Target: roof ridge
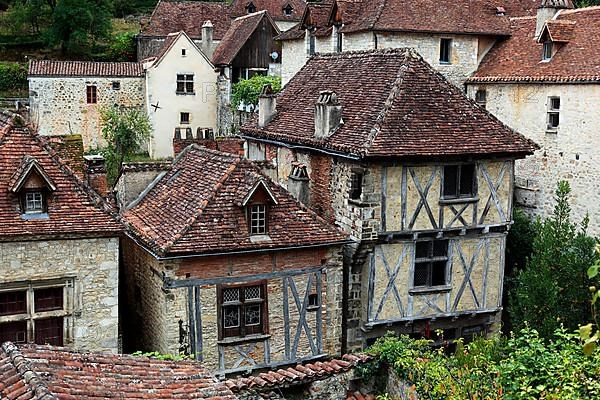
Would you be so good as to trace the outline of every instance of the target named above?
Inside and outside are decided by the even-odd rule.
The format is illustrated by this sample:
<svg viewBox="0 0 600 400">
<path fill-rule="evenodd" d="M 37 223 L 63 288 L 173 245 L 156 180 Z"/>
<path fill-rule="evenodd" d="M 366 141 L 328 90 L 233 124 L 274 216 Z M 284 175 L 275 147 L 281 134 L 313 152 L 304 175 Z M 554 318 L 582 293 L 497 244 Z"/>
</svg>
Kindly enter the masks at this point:
<svg viewBox="0 0 600 400">
<path fill-rule="evenodd" d="M 163 254 L 167 254 L 174 245 L 191 229 L 194 224 L 200 217 L 202 215 L 208 204 L 215 198 L 229 178 L 238 167 L 242 157 L 231 156 L 235 159 L 231 160 L 231 164 L 220 179 L 217 182 L 214 186 L 212 191 L 209 197 L 202 201 L 200 206 L 196 212 L 192 216 L 188 218 L 182 229 L 169 241 L 166 244 L 161 250 Z M 185 153 L 186 154 L 192 150 L 201 150 L 213 155 L 216 156 L 230 155 L 227 153 L 219 152 L 200 146 L 196 144 L 192 144 L 182 151 L 178 157 Z M 181 158 L 176 161 L 180 162 Z"/>
<path fill-rule="evenodd" d="M 234 21 L 242 20 L 247 18 L 252 17 L 258 16 L 258 14 L 263 14 L 267 13 L 267 10 L 262 10 L 252 13 L 248 14 L 234 18 Z"/>
<path fill-rule="evenodd" d="M 376 13 L 373 21 L 370 25 L 369 29 L 374 29 L 375 26 L 379 21 L 387 4 L 387 0 L 381 0 L 381 2 Z M 368 0 L 371 1 L 373 0 Z"/>
<path fill-rule="evenodd" d="M 563 11 L 561 14 L 561 15 L 577 13 L 582 12 L 591 11 L 600 10 L 600 5 L 596 5 L 598 6 L 592 6 L 580 8 L 570 9 L 561 10 Z"/>
<path fill-rule="evenodd" d="M 6 342 L 1 345 L 1 349 L 7 356 L 20 377 L 34 394 L 36 399 L 43 400 L 59 400 L 56 396 L 52 394 L 43 380 L 32 368 L 31 363 L 12 342 Z"/>
<path fill-rule="evenodd" d="M 381 129 L 383 122 L 391 109 L 396 99 L 402 90 L 401 88 L 404 78 L 406 72 L 409 67 L 409 57 L 415 57 L 421 60 L 423 59 L 413 50 L 407 49 L 404 54 L 404 61 L 400 66 L 397 76 L 384 103 L 381 111 L 377 117 L 375 122 L 365 142 L 364 149 L 365 153 L 368 153 L 368 149 L 370 148 Z"/>
</svg>

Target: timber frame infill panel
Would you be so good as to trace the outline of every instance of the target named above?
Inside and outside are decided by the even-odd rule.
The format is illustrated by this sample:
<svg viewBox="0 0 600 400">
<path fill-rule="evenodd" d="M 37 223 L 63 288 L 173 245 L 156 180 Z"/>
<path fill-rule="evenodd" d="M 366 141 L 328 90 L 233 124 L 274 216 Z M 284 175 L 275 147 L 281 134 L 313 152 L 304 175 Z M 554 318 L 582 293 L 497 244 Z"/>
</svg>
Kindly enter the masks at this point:
<svg viewBox="0 0 600 400">
<path fill-rule="evenodd" d="M 425 290 L 414 288 L 415 241 L 405 241 L 376 245 L 368 260 L 367 285 L 368 291 L 367 298 L 365 326 L 424 319 L 449 317 L 498 312 L 501 306 L 504 265 L 504 255 L 506 235 L 489 233 L 484 235 L 449 237 L 446 270 L 446 285 Z"/>
<path fill-rule="evenodd" d="M 393 165 L 383 166 L 381 175 L 382 199 L 381 235 L 399 233 L 404 234 L 416 231 L 439 231 L 455 229 L 469 229 L 508 225 L 511 221 L 511 216 L 514 175 L 514 160 L 474 161 L 476 180 L 475 184 L 476 192 L 473 197 L 445 200 L 442 195 L 444 186 L 444 165 L 464 165 L 469 163 L 422 164 L 408 165 Z"/>
</svg>

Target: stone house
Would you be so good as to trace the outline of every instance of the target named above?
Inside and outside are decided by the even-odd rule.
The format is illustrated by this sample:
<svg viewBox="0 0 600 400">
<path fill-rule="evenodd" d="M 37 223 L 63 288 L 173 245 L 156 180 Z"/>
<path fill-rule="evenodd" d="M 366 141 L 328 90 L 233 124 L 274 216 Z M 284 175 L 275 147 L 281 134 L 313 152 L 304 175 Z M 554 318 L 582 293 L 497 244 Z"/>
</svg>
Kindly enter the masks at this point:
<svg viewBox="0 0 600 400">
<path fill-rule="evenodd" d="M 468 94 L 510 127 L 518 130 L 542 146 L 533 156 L 516 164 L 517 201 L 528 213 L 544 217 L 552 213 L 557 180 L 568 180 L 573 188 L 570 200 L 574 220 L 581 220 L 588 213 L 590 218 L 589 233 L 596 235 L 600 234 L 600 206 L 596 200 L 595 182 L 600 179 L 600 164 L 596 159 L 595 147 L 600 121 L 597 111 L 600 105 L 600 55 L 595 37 L 600 29 L 600 7 L 573 9 L 570 1 L 547 1 L 539 11 L 537 17 L 516 18 L 511 21 L 512 35 L 506 40 L 498 43 L 484 59 L 479 69 L 467 82 Z"/>
<path fill-rule="evenodd" d="M 90 176 L 102 172 L 93 165 L 83 174 L 84 168 L 71 168 L 71 163 L 82 162 L 82 146 L 77 159 L 69 157 L 69 144 L 60 146 L 57 142 L 30 132 L 18 117 L 0 113 L 0 233 L 0 263 L 2 270 L 0 277 L 0 342 L 51 344 L 92 351 L 118 352 L 119 321 L 118 292 L 119 270 L 119 239 L 123 230 L 108 204 L 92 189 L 103 187 L 98 176 Z"/>
<path fill-rule="evenodd" d="M 324 0 L 308 4 L 300 23 L 278 37 L 282 42 L 282 79 L 285 84 L 305 64 L 309 56 L 315 53 L 409 47 L 415 48 L 429 64 L 438 70 L 453 83 L 460 86 L 477 68 L 482 59 L 496 41 L 510 35 L 509 17 L 533 14 L 540 0 L 507 1 L 503 0 L 459 0 L 444 2 L 443 7 L 436 0 Z"/>
<path fill-rule="evenodd" d="M 501 309 L 506 235 L 511 224 L 515 160 L 533 153 L 537 145 L 510 129 L 477 105 L 410 49 L 381 50 L 314 55 L 278 96 L 265 93 L 260 99 L 259 117 L 240 128 L 242 137 L 247 140 L 248 156 L 275 171 L 278 182 L 320 215 L 350 233 L 355 243 L 345 248 L 344 291 L 344 341 L 350 349 L 365 346 L 387 331 L 434 338 L 435 329 L 442 329 L 446 340 L 497 330 Z"/>
<path fill-rule="evenodd" d="M 101 132 L 100 121 L 100 108 L 114 106 L 143 109 L 145 101 L 144 72 L 141 64 L 130 63 L 31 60 L 28 75 L 31 121 L 41 135 L 54 135 L 79 134 L 83 136 L 84 148 L 91 149 L 102 147 L 104 143 Z"/>
<path fill-rule="evenodd" d="M 137 38 L 137 54 L 139 62 L 154 55 L 161 49 L 166 38 L 172 32 L 184 31 L 201 49 L 207 49 L 206 54 L 210 56 L 223 38 L 235 19 L 239 17 L 261 11 L 267 11 L 273 19 L 279 30 L 283 31 L 298 23 L 305 6 L 305 0 L 235 0 L 230 4 L 224 2 L 159 0 L 149 20 L 144 24 L 140 33 Z M 203 35 L 202 27 L 206 21 L 210 21 L 214 28 L 211 36 Z"/>
<path fill-rule="evenodd" d="M 183 31 L 168 35 L 157 56 L 144 60 L 146 95 L 146 108 L 153 130 L 153 135 L 148 147 L 150 156 L 154 158 L 173 157 L 173 137 L 195 137 L 204 138 L 213 136 L 217 126 L 217 73 L 214 66 L 206 54 Z M 213 27 L 206 25 L 203 31 L 211 31 Z"/>
<path fill-rule="evenodd" d="M 190 354 L 220 374 L 245 371 L 288 364 L 340 354 L 342 319 L 342 269 L 341 246 L 348 241 L 338 230 L 311 211 L 298 203 L 279 186 L 260 173 L 259 169 L 239 154 L 222 153 L 192 143 L 177 156 L 169 169 L 158 172 L 147 188 L 133 201 L 121 209 L 129 237 L 123 243 L 125 287 L 128 309 L 124 318 L 129 324 L 125 327 L 126 349 Z"/>
</svg>

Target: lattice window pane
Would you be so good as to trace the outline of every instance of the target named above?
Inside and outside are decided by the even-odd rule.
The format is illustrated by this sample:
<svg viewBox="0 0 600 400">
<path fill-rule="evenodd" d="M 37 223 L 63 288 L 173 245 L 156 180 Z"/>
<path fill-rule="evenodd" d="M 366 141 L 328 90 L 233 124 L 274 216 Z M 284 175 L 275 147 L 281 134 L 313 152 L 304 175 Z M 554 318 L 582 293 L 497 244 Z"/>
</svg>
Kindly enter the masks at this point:
<svg viewBox="0 0 600 400">
<path fill-rule="evenodd" d="M 431 282 L 432 286 L 446 285 L 446 261 L 440 261 L 432 263 Z"/>
<path fill-rule="evenodd" d="M 261 299 L 261 293 L 260 286 L 254 286 L 246 288 L 245 289 L 245 300 Z"/>
<path fill-rule="evenodd" d="M 235 328 L 240 326 L 240 306 L 227 306 L 223 308 L 223 328 Z"/>
<path fill-rule="evenodd" d="M 415 263 L 414 280 L 414 286 L 427 286 L 428 282 L 428 269 L 429 263 L 417 263 L 416 265 Z"/>
<path fill-rule="evenodd" d="M 0 324 L 0 344 L 8 341 L 12 342 L 16 344 L 23 344 L 27 342 L 27 321 L 19 321 L 15 322 L 11 322 Z"/>
<path fill-rule="evenodd" d="M 236 303 L 240 301 L 240 290 L 237 288 L 225 288 L 227 289 L 223 289 L 223 303 Z"/>
<path fill-rule="evenodd" d="M 35 212 L 43 212 L 43 197 L 41 192 L 27 192 L 26 195 L 26 212 L 34 213 Z"/>
<path fill-rule="evenodd" d="M 422 241 L 416 243 L 416 255 L 415 253 L 416 258 L 426 258 L 430 257 L 430 253 L 431 243 L 430 241 Z"/>
<path fill-rule="evenodd" d="M 245 307 L 245 325 L 248 326 L 256 325 L 260 325 L 261 321 L 261 312 L 262 307 L 259 303 L 254 305 L 250 305 Z"/>
<path fill-rule="evenodd" d="M 433 244 L 433 256 L 436 257 L 443 257 L 447 256 L 448 246 L 448 240 L 436 240 L 432 242 Z"/>
<path fill-rule="evenodd" d="M 38 289 L 34 291 L 34 304 L 35 312 L 58 310 L 63 310 L 63 303 L 64 291 L 62 287 L 56 288 Z"/>
<path fill-rule="evenodd" d="M 256 204 L 251 206 L 251 234 L 266 234 L 266 205 L 262 204 Z"/>
<path fill-rule="evenodd" d="M 0 293 L 0 315 L 7 315 L 22 314 L 27 312 L 26 303 L 26 291 L 16 291 L 14 292 L 6 292 Z"/>
<path fill-rule="evenodd" d="M 35 340 L 36 344 L 47 344 L 57 346 L 63 346 L 63 317 L 58 317 L 56 318 L 49 318 L 35 321 Z"/>
</svg>

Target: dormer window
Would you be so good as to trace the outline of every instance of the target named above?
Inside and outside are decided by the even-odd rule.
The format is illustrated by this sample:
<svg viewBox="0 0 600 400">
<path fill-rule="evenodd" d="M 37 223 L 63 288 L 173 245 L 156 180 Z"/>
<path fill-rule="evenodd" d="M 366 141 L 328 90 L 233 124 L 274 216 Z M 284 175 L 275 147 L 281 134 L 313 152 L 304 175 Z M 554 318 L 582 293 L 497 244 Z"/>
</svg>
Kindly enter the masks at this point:
<svg viewBox="0 0 600 400">
<path fill-rule="evenodd" d="M 553 42 L 551 41 L 547 41 L 543 43 L 543 50 L 542 61 L 550 61 L 552 57 L 553 47 Z"/>
<path fill-rule="evenodd" d="M 265 235 L 267 232 L 267 208 L 266 204 L 253 204 L 250 208 L 250 233 L 253 235 Z"/>
<path fill-rule="evenodd" d="M 44 202 L 44 194 L 40 191 L 28 191 L 24 193 L 23 205 L 23 209 L 25 214 L 32 214 L 43 213 L 45 209 Z"/>
<path fill-rule="evenodd" d="M 257 10 L 256 6 L 251 2 L 247 4 L 246 9 L 248 14 L 255 13 Z"/>
<path fill-rule="evenodd" d="M 284 15 L 289 16 L 291 16 L 292 15 L 294 10 L 292 6 L 289 4 L 287 4 L 283 9 L 283 11 Z"/>
</svg>

